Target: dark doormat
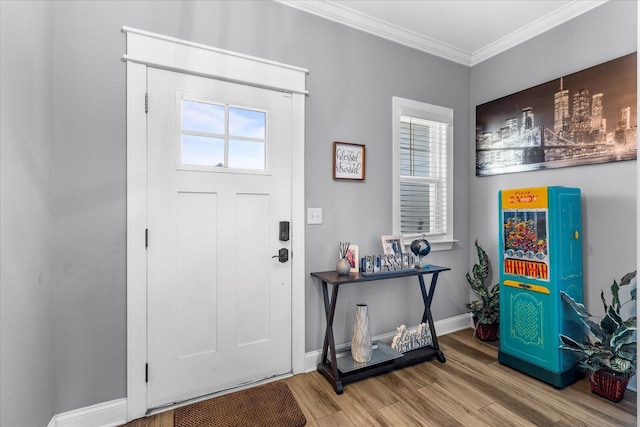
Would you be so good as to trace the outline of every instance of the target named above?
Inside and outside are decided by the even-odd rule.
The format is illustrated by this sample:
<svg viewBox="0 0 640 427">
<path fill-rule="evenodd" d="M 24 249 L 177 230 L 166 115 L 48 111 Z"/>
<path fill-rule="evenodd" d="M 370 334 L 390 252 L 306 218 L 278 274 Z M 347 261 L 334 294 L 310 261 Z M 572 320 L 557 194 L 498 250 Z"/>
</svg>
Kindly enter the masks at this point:
<svg viewBox="0 0 640 427">
<path fill-rule="evenodd" d="M 277 381 L 215 398 L 176 409 L 174 415 L 174 427 L 277 427 L 298 427 L 306 425 L 306 419 L 287 385 L 283 382 Z"/>
</svg>

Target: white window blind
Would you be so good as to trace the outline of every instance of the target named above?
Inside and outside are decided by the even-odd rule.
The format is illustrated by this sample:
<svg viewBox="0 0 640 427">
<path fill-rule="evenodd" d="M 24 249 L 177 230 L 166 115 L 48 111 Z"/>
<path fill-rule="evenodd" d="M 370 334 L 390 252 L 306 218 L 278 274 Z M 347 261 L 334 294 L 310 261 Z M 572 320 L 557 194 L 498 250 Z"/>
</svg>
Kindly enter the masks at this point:
<svg viewBox="0 0 640 427">
<path fill-rule="evenodd" d="M 453 214 L 452 210 L 453 190 L 453 109 L 393 96 L 393 234 L 402 236 L 405 244 L 424 235 L 432 245 L 432 250 L 442 250 L 451 249 L 453 242 Z"/>
<path fill-rule="evenodd" d="M 400 125 L 400 229 L 402 235 L 412 236 L 425 234 L 426 236 L 446 234 L 447 230 L 447 135 L 449 124 L 405 116 L 401 116 Z"/>
</svg>

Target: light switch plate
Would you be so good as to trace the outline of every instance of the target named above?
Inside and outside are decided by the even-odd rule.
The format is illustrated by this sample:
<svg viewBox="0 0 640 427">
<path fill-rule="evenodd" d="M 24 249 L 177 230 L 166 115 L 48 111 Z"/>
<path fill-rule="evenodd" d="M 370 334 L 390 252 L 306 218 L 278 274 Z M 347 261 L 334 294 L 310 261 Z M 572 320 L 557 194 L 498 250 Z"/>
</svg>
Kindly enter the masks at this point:
<svg viewBox="0 0 640 427">
<path fill-rule="evenodd" d="M 307 211 L 307 224 L 311 225 L 318 224 L 322 224 L 322 208 L 308 208 Z"/>
</svg>

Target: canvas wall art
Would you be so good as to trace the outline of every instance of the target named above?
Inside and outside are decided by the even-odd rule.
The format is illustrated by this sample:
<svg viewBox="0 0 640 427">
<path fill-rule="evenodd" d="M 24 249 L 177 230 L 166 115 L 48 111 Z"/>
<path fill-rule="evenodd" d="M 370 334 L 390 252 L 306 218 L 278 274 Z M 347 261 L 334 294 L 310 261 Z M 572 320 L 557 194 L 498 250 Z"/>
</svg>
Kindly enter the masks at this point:
<svg viewBox="0 0 640 427">
<path fill-rule="evenodd" d="M 636 52 L 604 63 L 483 104 L 476 107 L 476 175 L 480 176 L 617 161 L 637 159 L 637 62 Z"/>
</svg>

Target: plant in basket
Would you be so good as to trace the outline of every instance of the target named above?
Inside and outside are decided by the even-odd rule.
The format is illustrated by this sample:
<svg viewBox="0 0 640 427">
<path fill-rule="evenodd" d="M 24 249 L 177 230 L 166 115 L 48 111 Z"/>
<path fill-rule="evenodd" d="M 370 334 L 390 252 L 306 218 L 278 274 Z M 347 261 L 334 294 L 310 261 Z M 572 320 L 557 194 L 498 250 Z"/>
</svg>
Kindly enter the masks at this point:
<svg viewBox="0 0 640 427">
<path fill-rule="evenodd" d="M 485 252 L 476 240 L 475 245 L 478 258 L 478 262 L 472 267 L 472 275 L 466 273 L 466 278 L 471 288 L 479 299 L 473 301 L 465 306 L 473 314 L 474 322 L 476 328 L 475 333 L 482 341 L 496 341 L 499 323 L 499 285 L 497 284 L 490 288 L 485 285 L 485 280 L 488 276 L 489 266 L 489 261 Z"/>
<path fill-rule="evenodd" d="M 611 287 L 611 303 L 607 304 L 603 291 L 601 291 L 601 299 L 604 306 L 605 315 L 598 324 L 592 320 L 593 316 L 588 312 L 583 304 L 577 302 L 565 292 L 561 291 L 562 298 L 575 312 L 587 328 L 588 333 L 583 342 L 579 342 L 567 336 L 560 334 L 561 343 L 560 348 L 572 351 L 580 356 L 580 366 L 586 369 L 590 379 L 592 392 L 615 402 L 622 400 L 629 380 L 636 372 L 637 361 L 636 357 L 637 349 L 636 333 L 637 327 L 637 320 L 635 315 L 624 318 L 620 311 L 625 304 L 636 301 L 636 291 L 635 282 L 630 291 L 630 298 L 622 304 L 619 298 L 619 292 L 621 287 L 629 285 L 636 276 L 636 270 L 623 276 L 618 284 L 615 279 Z"/>
</svg>

